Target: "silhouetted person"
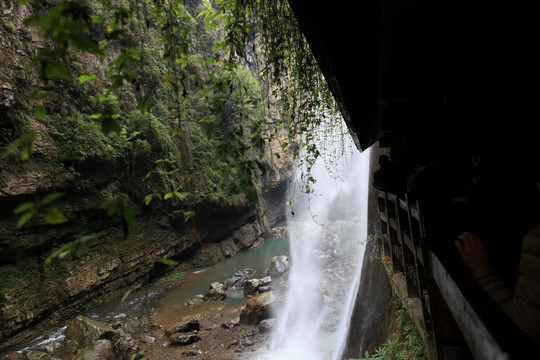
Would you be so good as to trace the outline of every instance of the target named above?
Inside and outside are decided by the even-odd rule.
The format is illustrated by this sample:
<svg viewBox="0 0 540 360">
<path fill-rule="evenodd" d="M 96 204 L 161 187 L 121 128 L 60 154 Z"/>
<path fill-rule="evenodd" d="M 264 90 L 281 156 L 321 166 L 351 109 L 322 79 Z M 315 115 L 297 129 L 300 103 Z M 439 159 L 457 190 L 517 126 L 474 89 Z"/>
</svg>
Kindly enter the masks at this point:
<svg viewBox="0 0 540 360">
<path fill-rule="evenodd" d="M 475 171 L 473 175 L 474 190 L 468 195 L 471 218 L 468 226 L 465 230 L 475 234 L 484 241 L 484 245 L 490 257 L 492 266 L 511 287 L 514 283 L 517 276 L 523 235 L 537 224 L 540 218 L 540 193 L 535 184 L 533 172 L 534 163 L 529 163 L 524 155 L 513 153 L 502 154 L 496 149 L 484 146 L 472 153 L 471 159 Z"/>
<path fill-rule="evenodd" d="M 423 214 L 425 231 L 429 242 L 434 243 L 443 243 L 447 240 L 450 243 L 457 235 L 460 228 L 456 222 L 457 218 L 456 206 L 454 200 L 462 193 L 461 184 L 452 165 L 445 157 L 434 154 L 427 158 L 425 166 L 419 170 L 412 181 L 408 190 L 409 199 L 418 200 Z"/>
<path fill-rule="evenodd" d="M 515 286 L 509 284 L 491 268 L 491 262 L 483 243 L 477 236 L 467 232 L 460 235 L 455 243 L 464 262 L 471 271 L 473 278 L 476 282 L 514 322 L 528 336 L 538 345 L 540 345 L 540 223 L 524 236 L 522 243 L 522 251 L 519 266 L 519 270 Z"/>
<path fill-rule="evenodd" d="M 378 170 L 373 173 L 373 185 L 377 190 L 384 191 L 388 192 L 393 194 L 402 195 L 403 193 L 402 177 L 400 172 L 390 161 L 388 155 L 380 155 L 378 162 L 380 166 Z"/>
</svg>

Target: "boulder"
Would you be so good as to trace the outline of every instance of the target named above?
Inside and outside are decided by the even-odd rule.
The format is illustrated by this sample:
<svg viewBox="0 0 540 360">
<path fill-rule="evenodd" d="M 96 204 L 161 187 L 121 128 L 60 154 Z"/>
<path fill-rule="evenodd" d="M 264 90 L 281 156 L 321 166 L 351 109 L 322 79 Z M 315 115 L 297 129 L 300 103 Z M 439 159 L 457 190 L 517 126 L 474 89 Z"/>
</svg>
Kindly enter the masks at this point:
<svg viewBox="0 0 540 360">
<path fill-rule="evenodd" d="M 6 358 L 6 360 L 27 360 L 27 357 L 21 353 L 17 352 L 12 352 L 14 353 L 10 353 Z"/>
<path fill-rule="evenodd" d="M 275 298 L 273 292 L 266 292 L 250 299 L 242 310 L 240 316 L 239 322 L 242 324 L 246 324 L 255 325 L 259 324 L 261 321 L 272 317 L 272 307 L 275 302 Z"/>
<path fill-rule="evenodd" d="M 203 354 L 203 351 L 199 349 L 190 350 L 181 354 L 186 357 L 194 356 L 198 356 Z"/>
<path fill-rule="evenodd" d="M 230 320 L 221 324 L 221 327 L 227 329 L 231 329 L 237 326 L 239 326 L 239 323 L 236 321 Z"/>
<path fill-rule="evenodd" d="M 251 296 L 256 295 L 259 288 L 263 283 L 260 279 L 253 279 L 246 281 L 246 282 L 244 286 L 244 296 Z"/>
<path fill-rule="evenodd" d="M 110 340 L 102 339 L 96 341 L 90 345 L 87 349 L 81 349 L 73 359 L 74 360 L 116 360 L 113 346 Z M 122 358 L 125 359 L 125 357 Z"/>
<path fill-rule="evenodd" d="M 201 294 L 197 294 L 199 295 L 196 295 L 186 301 L 185 306 L 192 308 L 197 306 L 201 304 L 204 300 L 204 296 Z"/>
<path fill-rule="evenodd" d="M 26 355 L 25 359 L 30 360 L 44 360 L 47 358 L 47 354 L 45 352 L 38 350 L 31 350 L 27 352 Z"/>
<path fill-rule="evenodd" d="M 188 345 L 196 342 L 201 340 L 200 336 L 196 334 L 187 334 L 175 333 L 175 334 L 170 335 L 169 340 L 172 345 Z"/>
<path fill-rule="evenodd" d="M 274 257 L 270 259 L 268 269 L 267 267 L 266 274 L 273 278 L 278 278 L 282 276 L 289 268 L 290 263 L 289 258 L 288 256 L 284 255 L 280 255 Z"/>
<path fill-rule="evenodd" d="M 122 360 L 128 360 L 135 359 L 135 356 L 139 350 L 138 342 L 129 335 L 121 335 L 123 336 L 118 336 L 114 342 L 114 346 L 116 350 L 121 356 Z"/>
<path fill-rule="evenodd" d="M 193 331 L 199 331 L 200 329 L 200 324 L 198 319 L 197 318 L 193 318 L 188 321 L 180 323 L 171 327 L 167 329 L 165 333 L 167 337 L 169 337 L 175 333 L 185 333 Z"/>
<path fill-rule="evenodd" d="M 91 343 L 99 339 L 106 338 L 111 338 L 115 335 L 117 331 L 105 324 L 100 323 L 83 316 L 78 316 L 70 322 L 65 331 L 65 337 L 64 341 L 73 341 L 81 348 L 85 348 Z"/>
<path fill-rule="evenodd" d="M 259 324 L 259 330 L 261 333 L 272 332 L 275 326 L 275 319 L 264 319 L 266 320 L 262 320 Z"/>
<path fill-rule="evenodd" d="M 232 275 L 232 276 L 228 278 L 223 282 L 223 286 L 225 290 L 234 289 L 242 289 L 244 285 L 248 279 L 248 276 L 245 271 L 237 271 L 237 272 Z"/>
<path fill-rule="evenodd" d="M 218 287 L 220 288 L 216 288 L 212 289 L 204 295 L 203 299 L 206 300 L 224 300 L 227 296 L 227 294 L 223 287 Z"/>
</svg>

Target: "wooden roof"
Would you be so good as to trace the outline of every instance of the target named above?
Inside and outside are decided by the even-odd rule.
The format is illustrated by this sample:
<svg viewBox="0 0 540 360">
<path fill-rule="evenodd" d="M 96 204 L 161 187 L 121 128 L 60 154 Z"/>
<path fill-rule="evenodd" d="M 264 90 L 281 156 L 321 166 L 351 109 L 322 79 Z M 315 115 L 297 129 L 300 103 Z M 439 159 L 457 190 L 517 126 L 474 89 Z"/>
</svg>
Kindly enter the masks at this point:
<svg viewBox="0 0 540 360">
<path fill-rule="evenodd" d="M 509 143 L 511 138 L 521 137 L 530 133 L 531 122 L 524 107 L 524 92 L 515 92 L 527 85 L 526 77 L 530 68 L 527 61 L 532 53 L 532 46 L 526 44 L 533 33 L 528 29 L 534 23 L 527 18 L 534 12 L 512 3 L 499 1 L 435 0 L 408 1 L 400 0 L 358 1 L 333 3 L 307 0 L 288 0 L 334 95 L 358 148 L 362 151 L 379 141 L 382 146 L 400 141 L 414 142 L 423 141 L 433 144 L 467 147 L 479 137 L 491 138 L 493 142 Z"/>
</svg>

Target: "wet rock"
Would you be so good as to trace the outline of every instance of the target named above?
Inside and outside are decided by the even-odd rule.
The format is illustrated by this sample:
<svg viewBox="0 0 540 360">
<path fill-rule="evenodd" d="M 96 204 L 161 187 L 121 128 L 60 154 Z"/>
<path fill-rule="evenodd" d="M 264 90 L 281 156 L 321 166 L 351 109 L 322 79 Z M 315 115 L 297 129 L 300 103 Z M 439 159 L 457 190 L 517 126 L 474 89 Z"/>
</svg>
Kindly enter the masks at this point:
<svg viewBox="0 0 540 360">
<path fill-rule="evenodd" d="M 193 331 L 199 331 L 200 329 L 200 324 L 198 319 L 197 318 L 193 318 L 188 321 L 180 323 L 169 328 L 165 331 L 166 336 L 169 337 L 175 333 L 185 333 Z"/>
<path fill-rule="evenodd" d="M 232 289 L 242 289 L 244 285 L 248 279 L 248 275 L 243 271 L 238 271 L 224 281 L 223 284 L 225 290 Z"/>
<path fill-rule="evenodd" d="M 273 278 L 278 278 L 282 276 L 289 268 L 290 260 L 289 262 L 289 257 L 285 255 L 274 256 L 269 262 L 269 265 L 265 273 Z"/>
<path fill-rule="evenodd" d="M 203 298 L 205 300 L 224 300 L 227 296 L 224 285 L 217 282 L 213 282 L 215 283 L 210 284 L 210 291 L 205 294 Z"/>
<path fill-rule="evenodd" d="M 186 302 L 185 305 L 192 308 L 197 306 L 201 304 L 204 300 L 204 296 L 200 294 L 198 294 L 193 297 Z"/>
<path fill-rule="evenodd" d="M 271 318 L 271 308 L 275 302 L 275 298 L 272 292 L 267 292 L 251 299 L 247 302 L 245 307 L 242 309 L 239 322 L 243 324 L 257 325 L 263 320 Z"/>
<path fill-rule="evenodd" d="M 262 284 L 262 281 L 259 279 L 251 279 L 246 282 L 244 286 L 244 296 L 251 296 L 256 295 L 259 288 Z"/>
<path fill-rule="evenodd" d="M 156 338 L 148 335 L 146 335 L 142 337 L 141 340 L 144 343 L 155 343 L 157 341 Z"/>
<path fill-rule="evenodd" d="M 114 336 L 116 330 L 109 326 L 95 321 L 83 316 L 78 316 L 67 326 L 65 333 L 65 340 L 71 340 L 77 343 L 79 347 L 85 348 L 91 343 L 101 338 Z"/>
<path fill-rule="evenodd" d="M 62 345 L 62 343 L 60 342 L 53 342 L 43 346 L 43 349 L 48 353 L 52 353 L 59 349 Z"/>
<path fill-rule="evenodd" d="M 133 359 L 139 350 L 139 347 L 137 341 L 129 335 L 121 335 L 123 336 L 118 336 L 114 342 L 114 346 L 116 350 L 121 356 L 123 360 L 128 360 Z"/>
<path fill-rule="evenodd" d="M 270 285 L 272 281 L 271 276 L 267 276 L 261 279 L 252 279 L 247 281 L 244 286 L 244 296 L 251 296 L 256 295 L 260 293 L 266 292 L 270 290 Z"/>
<path fill-rule="evenodd" d="M 231 237 L 234 241 L 241 249 L 245 249 L 256 246 L 256 243 L 262 233 L 262 229 L 255 224 L 249 224 L 242 227 L 234 232 Z"/>
<path fill-rule="evenodd" d="M 77 352 L 79 348 L 78 344 L 73 340 L 69 339 L 64 339 L 60 344 L 60 346 L 54 350 L 53 354 L 58 357 L 64 359 L 71 359 Z"/>
<path fill-rule="evenodd" d="M 48 355 L 44 352 L 37 350 L 30 350 L 26 355 L 26 359 L 31 360 L 38 360 L 42 359 L 45 360 L 47 356 Z"/>
<path fill-rule="evenodd" d="M 288 232 L 286 227 L 284 226 L 278 226 L 280 227 L 275 227 L 271 229 L 271 237 L 276 238 L 287 238 L 288 236 Z"/>
<path fill-rule="evenodd" d="M 195 350 L 190 350 L 181 354 L 186 357 L 194 356 L 198 356 L 203 354 L 203 351 L 199 349 Z"/>
<path fill-rule="evenodd" d="M 259 331 L 262 333 L 270 332 L 273 331 L 275 324 L 275 319 L 265 319 L 259 323 Z"/>
<path fill-rule="evenodd" d="M 16 352 L 12 352 L 14 353 L 10 353 L 6 358 L 6 360 L 27 360 L 28 358 L 24 355 L 22 353 Z"/>
<path fill-rule="evenodd" d="M 237 326 L 239 326 L 239 323 L 235 321 L 231 320 L 229 321 L 227 321 L 221 324 L 221 327 L 227 329 L 231 329 Z"/>
<path fill-rule="evenodd" d="M 244 336 L 242 340 L 242 345 L 245 346 L 253 346 L 254 344 L 253 340 L 252 340 L 251 336 Z"/>
<path fill-rule="evenodd" d="M 176 334 L 172 334 L 169 338 L 171 345 L 181 345 L 179 346 L 188 345 L 194 343 L 201 340 L 200 336 L 196 334 L 182 334 L 174 333 Z"/>
<path fill-rule="evenodd" d="M 76 356 L 71 360 L 116 360 L 116 358 L 113 347 L 112 343 L 108 340 L 103 339 L 96 341 L 87 348 L 89 349 L 80 350 Z"/>
</svg>

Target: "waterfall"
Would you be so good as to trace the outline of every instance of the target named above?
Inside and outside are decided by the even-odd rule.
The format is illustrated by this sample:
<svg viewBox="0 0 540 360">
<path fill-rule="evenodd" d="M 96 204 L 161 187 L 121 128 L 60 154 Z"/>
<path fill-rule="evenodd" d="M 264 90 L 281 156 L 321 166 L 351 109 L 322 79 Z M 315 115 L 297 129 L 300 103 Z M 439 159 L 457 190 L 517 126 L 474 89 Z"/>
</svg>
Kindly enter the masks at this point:
<svg viewBox="0 0 540 360">
<path fill-rule="evenodd" d="M 288 276 L 286 303 L 278 309 L 276 316 L 276 328 L 272 336 L 270 350 L 258 359 L 283 360 L 287 359 L 338 360 L 346 341 L 349 323 L 359 282 L 367 230 L 367 203 L 369 167 L 369 149 L 361 153 L 356 149 L 347 133 L 344 144 L 318 144 L 322 154 L 313 165 L 309 174 L 305 166 L 298 164 L 291 192 L 292 206 L 287 219 L 291 252 L 291 266 Z M 310 174 L 315 181 L 309 185 L 310 193 L 305 192 L 306 178 Z M 346 151 L 339 156 L 335 155 L 343 145 Z"/>
</svg>

